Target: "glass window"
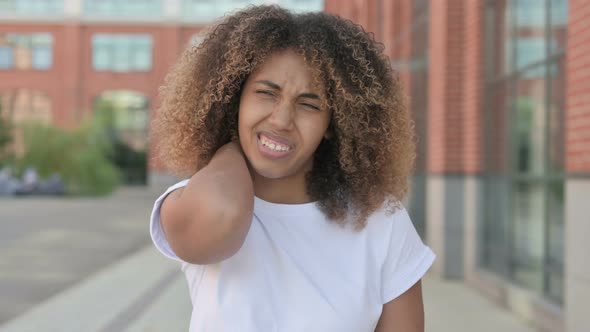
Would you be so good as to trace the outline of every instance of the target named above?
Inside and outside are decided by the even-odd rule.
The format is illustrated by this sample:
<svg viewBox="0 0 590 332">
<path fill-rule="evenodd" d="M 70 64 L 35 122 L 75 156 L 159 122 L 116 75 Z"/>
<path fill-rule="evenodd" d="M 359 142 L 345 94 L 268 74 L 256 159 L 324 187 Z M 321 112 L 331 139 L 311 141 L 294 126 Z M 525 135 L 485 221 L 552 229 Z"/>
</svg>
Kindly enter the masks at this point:
<svg viewBox="0 0 590 332">
<path fill-rule="evenodd" d="M 0 35 L 0 69 L 9 69 L 13 68 L 21 70 L 47 70 L 52 67 L 53 59 L 53 35 L 46 33 L 35 33 L 31 34 L 9 33 L 4 35 Z"/>
<path fill-rule="evenodd" d="M 45 34 L 32 35 L 31 40 L 32 62 L 32 68 L 40 70 L 46 70 L 50 68 L 52 64 L 52 39 L 51 35 Z"/>
<path fill-rule="evenodd" d="M 550 298 L 559 302 L 561 301 L 563 294 L 564 249 L 564 226 L 563 219 L 565 202 L 564 189 L 564 185 L 563 181 L 557 180 L 551 182 L 548 187 L 547 198 L 548 229 L 547 262 L 545 269 L 546 274 L 545 291 Z"/>
<path fill-rule="evenodd" d="M 291 10 L 295 12 L 323 11 L 324 5 L 324 1 L 312 0 L 284 0 L 280 2 L 280 5 Z"/>
<path fill-rule="evenodd" d="M 151 47 L 151 40 L 148 38 L 136 38 L 133 45 L 132 55 L 133 57 L 132 62 L 137 70 L 150 70 L 152 66 Z"/>
<path fill-rule="evenodd" d="M 513 127 L 514 157 L 515 164 L 513 165 L 515 173 L 524 174 L 536 174 L 540 175 L 544 174 L 545 168 L 544 162 L 546 149 L 545 142 L 545 133 L 547 126 L 545 114 L 546 114 L 545 101 L 545 80 L 543 76 L 536 78 L 528 78 L 540 72 L 543 73 L 546 68 L 545 64 L 540 66 L 540 68 L 534 67 L 523 73 L 522 77 L 517 81 L 516 88 L 516 93 L 513 100 L 513 112 L 515 113 L 512 123 Z"/>
<path fill-rule="evenodd" d="M 550 32 L 549 33 L 549 39 L 550 53 L 552 54 L 562 52 L 564 51 L 566 46 L 567 24 L 568 0 L 550 0 L 549 25 Z"/>
<path fill-rule="evenodd" d="M 124 1 L 116 0 L 84 0 L 83 7 L 84 16 L 125 16 L 125 17 L 132 16 L 161 16 L 163 9 L 162 4 L 162 0 L 128 0 Z"/>
<path fill-rule="evenodd" d="M 564 132 L 563 111 L 565 103 L 564 89 L 565 81 L 564 73 L 565 63 L 565 58 L 561 57 L 549 65 L 548 82 L 549 98 L 547 107 L 548 109 L 548 148 L 547 152 L 548 156 L 548 171 L 552 174 L 563 174 L 564 168 Z"/>
<path fill-rule="evenodd" d="M 63 0 L 0 0 L 0 14 L 34 15 L 40 15 L 59 14 L 64 12 Z"/>
<path fill-rule="evenodd" d="M 131 55 L 133 46 L 131 42 L 133 37 L 123 36 L 118 36 L 113 39 L 112 58 L 112 69 L 115 71 L 124 72 L 128 71 L 132 68 L 131 59 L 132 61 Z"/>
<path fill-rule="evenodd" d="M 269 4 L 269 1 L 261 0 L 219 0 L 215 1 L 203 0 L 182 0 L 182 12 L 185 19 L 190 19 L 191 21 L 208 22 L 234 11 L 244 8 L 249 5 Z M 324 7 L 324 0 L 279 0 L 272 2 L 295 12 L 322 11 Z"/>
<path fill-rule="evenodd" d="M 513 0 L 512 2 L 515 13 L 516 24 L 518 28 L 530 28 L 536 31 L 540 31 L 542 35 L 545 26 L 546 14 L 546 9 L 545 4 L 538 0 Z"/>
<path fill-rule="evenodd" d="M 485 65 L 486 69 L 485 114 L 486 127 L 485 146 L 484 219 L 482 229 L 481 265 L 559 303 L 563 302 L 563 173 L 564 137 L 563 122 L 565 81 L 564 72 L 564 57 L 567 15 L 567 1 L 555 0 L 500 0 L 487 2 L 485 29 Z"/>
<path fill-rule="evenodd" d="M 516 44 L 516 69 L 524 69 L 528 66 L 537 63 L 546 59 L 547 40 L 541 36 L 537 36 L 535 37 L 528 37 L 518 38 Z M 543 66 L 539 66 L 537 71 L 527 71 L 526 75 L 532 75 L 532 77 L 542 77 L 546 74 Z"/>
<path fill-rule="evenodd" d="M 485 159 L 483 163 L 485 170 L 485 184 L 484 188 L 485 202 L 483 215 L 486 221 L 482 227 L 482 242 L 484 246 L 480 249 L 481 261 L 484 266 L 500 275 L 508 276 L 508 254 L 510 250 L 508 237 L 510 226 L 510 210 L 511 202 L 506 194 L 510 189 L 510 184 L 508 180 L 509 160 L 509 127 L 510 103 L 512 82 L 508 80 L 501 80 L 492 83 L 488 83 L 486 99 L 488 112 L 486 112 L 484 122 L 489 125 L 485 125 Z"/>
<path fill-rule="evenodd" d="M 36 69 L 43 70 L 48 70 L 51 66 L 52 60 L 52 56 L 51 49 L 47 47 L 33 47 L 32 51 L 32 67 Z"/>
<path fill-rule="evenodd" d="M 513 210 L 512 219 L 513 223 L 512 238 L 511 266 L 512 276 L 514 280 L 527 287 L 535 290 L 541 292 L 543 288 L 543 268 L 545 231 L 544 223 L 545 217 L 544 213 L 545 209 L 544 191 L 544 187 L 542 183 L 532 183 L 528 181 L 519 181 L 513 184 Z"/>
<path fill-rule="evenodd" d="M 12 69 L 14 66 L 14 62 L 13 49 L 12 47 L 4 46 L 0 46 L 0 69 Z"/>
<path fill-rule="evenodd" d="M 92 48 L 93 58 L 93 68 L 98 71 L 108 70 L 110 61 L 110 54 L 109 39 L 107 36 L 99 35 L 95 35 L 92 40 L 92 44 L 93 50 Z"/>
<path fill-rule="evenodd" d="M 150 35 L 140 34 L 95 34 L 92 39 L 93 65 L 94 70 L 100 71 L 130 72 L 135 71 L 149 71 L 152 67 L 152 59 L 153 39 Z"/>
</svg>

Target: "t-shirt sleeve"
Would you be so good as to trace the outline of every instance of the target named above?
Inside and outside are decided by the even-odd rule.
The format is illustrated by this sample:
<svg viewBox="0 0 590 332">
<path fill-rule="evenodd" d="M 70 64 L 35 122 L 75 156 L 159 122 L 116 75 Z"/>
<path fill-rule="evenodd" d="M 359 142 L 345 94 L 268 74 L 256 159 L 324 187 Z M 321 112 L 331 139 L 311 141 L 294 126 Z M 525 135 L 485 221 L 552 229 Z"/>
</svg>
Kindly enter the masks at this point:
<svg viewBox="0 0 590 332">
<path fill-rule="evenodd" d="M 423 243 L 414 226 L 406 210 L 401 208 L 393 216 L 391 231 L 389 241 L 388 249 L 382 271 L 382 300 L 384 304 L 396 298 L 404 293 L 423 277 L 433 263 L 436 257 L 432 250 Z"/>
<path fill-rule="evenodd" d="M 190 180 L 186 179 L 174 185 L 169 188 L 155 201 L 150 220 L 150 235 L 153 242 L 156 248 L 165 256 L 171 259 L 183 262 L 174 252 L 171 247 L 167 239 L 163 229 L 161 225 L 160 218 L 160 210 L 165 197 L 173 191 L 177 189 L 186 186 Z"/>
</svg>

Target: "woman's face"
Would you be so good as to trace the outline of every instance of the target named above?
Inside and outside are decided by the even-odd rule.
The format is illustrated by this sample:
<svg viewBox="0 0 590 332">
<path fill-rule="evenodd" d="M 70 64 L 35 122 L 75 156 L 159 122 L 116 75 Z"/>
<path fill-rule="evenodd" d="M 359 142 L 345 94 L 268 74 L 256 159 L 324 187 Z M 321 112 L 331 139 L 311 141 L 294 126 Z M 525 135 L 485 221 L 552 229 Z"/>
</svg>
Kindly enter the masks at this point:
<svg viewBox="0 0 590 332">
<path fill-rule="evenodd" d="M 313 155 L 326 132 L 331 118 L 331 112 L 322 106 L 325 97 L 322 89 L 315 86 L 311 70 L 306 64 L 303 58 L 290 49 L 272 55 L 249 76 L 242 91 L 240 102 L 238 127 L 241 146 L 255 174 L 268 179 L 299 178 L 303 180 L 305 175 L 313 166 Z"/>
</svg>

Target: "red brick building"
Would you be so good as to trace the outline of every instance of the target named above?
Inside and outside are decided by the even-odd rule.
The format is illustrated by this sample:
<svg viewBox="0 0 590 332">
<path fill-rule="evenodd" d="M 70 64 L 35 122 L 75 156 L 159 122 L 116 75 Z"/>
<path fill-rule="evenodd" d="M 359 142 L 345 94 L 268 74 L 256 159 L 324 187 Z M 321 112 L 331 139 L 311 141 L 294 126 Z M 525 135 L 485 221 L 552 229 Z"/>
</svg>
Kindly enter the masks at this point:
<svg viewBox="0 0 590 332">
<path fill-rule="evenodd" d="M 590 249 L 585 236 L 590 230 L 587 206 L 590 188 L 590 34 L 587 23 L 590 18 L 590 3 L 586 1 L 546 0 L 535 1 L 517 0 L 359 0 L 346 2 L 326 0 L 325 10 L 348 18 L 362 25 L 384 44 L 394 66 L 405 82 L 417 128 L 419 156 L 414 177 L 410 214 L 438 255 L 433 272 L 447 278 L 463 279 L 499 303 L 511 309 L 542 330 L 553 331 L 586 331 L 590 325 L 589 317 L 582 310 L 590 296 L 590 270 L 583 257 Z"/>
</svg>

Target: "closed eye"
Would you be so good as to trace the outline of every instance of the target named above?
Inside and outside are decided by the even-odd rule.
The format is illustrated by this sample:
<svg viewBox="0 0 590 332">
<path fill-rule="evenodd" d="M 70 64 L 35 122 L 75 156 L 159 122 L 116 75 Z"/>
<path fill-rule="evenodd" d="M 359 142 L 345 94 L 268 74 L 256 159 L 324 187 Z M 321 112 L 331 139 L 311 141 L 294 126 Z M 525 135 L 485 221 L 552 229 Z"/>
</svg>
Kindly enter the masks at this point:
<svg viewBox="0 0 590 332">
<path fill-rule="evenodd" d="M 319 107 L 316 106 L 311 104 L 304 103 L 300 104 L 308 108 L 310 108 L 316 110 L 320 111 L 318 110 L 320 110 Z"/>
<path fill-rule="evenodd" d="M 264 90 L 256 90 L 256 93 L 259 94 L 270 96 L 274 96 L 274 93 L 272 91 Z"/>
</svg>

